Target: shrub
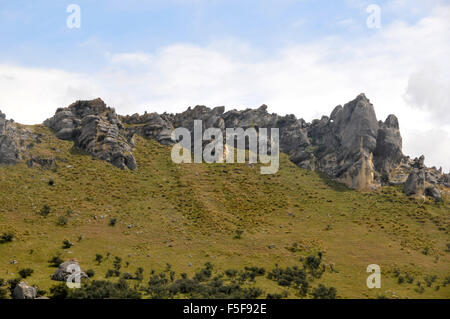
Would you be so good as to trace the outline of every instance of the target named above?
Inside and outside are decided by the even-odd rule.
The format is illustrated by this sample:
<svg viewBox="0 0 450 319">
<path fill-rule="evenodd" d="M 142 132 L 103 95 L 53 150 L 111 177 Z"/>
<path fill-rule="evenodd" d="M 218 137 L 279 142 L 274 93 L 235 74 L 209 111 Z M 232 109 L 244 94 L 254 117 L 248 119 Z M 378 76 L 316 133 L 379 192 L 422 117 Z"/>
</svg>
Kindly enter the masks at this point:
<svg viewBox="0 0 450 319">
<path fill-rule="evenodd" d="M 116 256 L 114 260 L 113 265 L 114 269 L 118 271 L 120 270 L 121 266 L 122 259 L 121 258 Z"/>
<path fill-rule="evenodd" d="M 225 275 L 228 277 L 232 278 L 236 276 L 238 273 L 238 271 L 234 269 L 229 269 L 225 271 Z"/>
<path fill-rule="evenodd" d="M 103 260 L 103 256 L 100 254 L 96 254 L 95 260 L 98 264 L 102 264 L 101 263 Z"/>
<path fill-rule="evenodd" d="M 243 230 L 237 229 L 235 232 L 235 236 L 232 238 L 237 239 L 241 239 L 243 232 Z"/>
<path fill-rule="evenodd" d="M 135 275 L 135 277 L 133 279 L 140 281 L 144 280 L 143 279 L 143 275 L 144 269 L 140 267 L 136 270 Z"/>
<path fill-rule="evenodd" d="M 313 290 L 312 295 L 315 299 L 336 299 L 336 295 L 337 291 L 336 288 L 332 287 L 326 288 L 323 284 L 319 284 L 319 286 Z"/>
<path fill-rule="evenodd" d="M 14 234 L 9 232 L 10 233 L 3 233 L 0 237 L 0 243 L 4 243 L 11 242 L 13 240 L 14 236 Z"/>
<path fill-rule="evenodd" d="M 121 278 L 127 280 L 133 279 L 133 278 L 132 274 L 128 272 L 124 272 L 123 274 L 122 272 Z"/>
<path fill-rule="evenodd" d="M 74 289 L 70 290 L 66 298 L 75 299 L 140 299 L 141 295 L 136 289 L 130 287 L 126 280 L 120 279 L 117 283 L 113 283 L 108 281 L 97 281 L 95 280 L 82 286 L 80 289 Z"/>
<path fill-rule="evenodd" d="M 63 264 L 63 261 L 61 257 L 60 258 L 61 253 L 58 252 L 55 256 L 50 259 L 49 262 L 51 267 L 58 267 L 62 262 Z"/>
<path fill-rule="evenodd" d="M 29 268 L 25 268 L 23 269 L 22 269 L 18 272 L 19 274 L 22 278 L 26 278 L 30 276 L 31 276 L 34 271 L 33 269 Z"/>
<path fill-rule="evenodd" d="M 8 296 L 7 290 L 0 287 L 0 299 L 7 299 L 7 294 Z"/>
<path fill-rule="evenodd" d="M 90 278 L 93 278 L 91 277 L 95 276 L 95 271 L 93 269 L 89 269 L 86 271 L 86 275 Z"/>
<path fill-rule="evenodd" d="M 66 240 L 63 241 L 63 245 L 62 247 L 63 249 L 67 249 L 71 248 L 74 244 L 70 242 L 70 241 L 66 239 Z"/>
<path fill-rule="evenodd" d="M 67 225 L 68 221 L 67 217 L 63 216 L 59 216 L 56 223 L 58 227 L 59 226 L 63 226 Z"/>
<path fill-rule="evenodd" d="M 50 292 L 51 294 L 50 298 L 53 299 L 66 299 L 68 296 L 70 292 L 68 286 L 67 287 L 66 283 L 62 283 L 60 284 L 59 284 L 50 288 Z"/>
<path fill-rule="evenodd" d="M 48 216 L 50 214 L 51 210 L 50 206 L 46 205 L 45 205 L 41 208 L 40 213 L 40 215 L 46 217 L 44 216 Z"/>
<path fill-rule="evenodd" d="M 427 287 L 431 287 L 434 282 L 436 281 L 437 277 L 436 275 L 426 275 L 424 278 L 424 279 L 426 283 Z"/>
</svg>

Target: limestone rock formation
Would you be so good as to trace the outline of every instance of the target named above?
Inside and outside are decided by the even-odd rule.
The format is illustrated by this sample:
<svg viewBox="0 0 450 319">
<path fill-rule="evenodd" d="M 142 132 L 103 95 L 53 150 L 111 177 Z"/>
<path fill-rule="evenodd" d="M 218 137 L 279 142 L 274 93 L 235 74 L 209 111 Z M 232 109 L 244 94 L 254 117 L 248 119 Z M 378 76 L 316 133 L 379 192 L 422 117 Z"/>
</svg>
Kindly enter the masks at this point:
<svg viewBox="0 0 450 319">
<path fill-rule="evenodd" d="M 96 99 L 91 101 L 78 101 L 66 108 L 58 109 L 53 117 L 45 121 L 44 124 L 53 130 L 58 138 L 66 140 L 73 140 L 76 146 L 90 154 L 96 158 L 110 162 L 115 166 L 123 169 L 127 168 L 133 170 L 137 167 L 135 159 L 131 152 L 133 147 L 132 135 L 127 135 L 121 122 L 114 109 L 107 107 L 101 99 Z"/>
<path fill-rule="evenodd" d="M 178 127 L 184 127 L 193 132 L 195 120 L 202 120 L 204 130 L 212 127 L 221 129 L 225 138 L 225 128 L 267 128 L 269 133 L 271 128 L 278 128 L 280 136 L 280 151 L 286 153 L 295 164 L 303 168 L 322 172 L 354 189 L 371 189 L 384 185 L 393 185 L 404 184 L 404 192 L 410 196 L 420 196 L 427 195 L 439 199 L 439 187 L 450 187 L 450 175 L 442 173 L 442 169 L 424 167 L 424 157 L 413 160 L 403 154 L 401 137 L 398 119 L 393 115 L 389 115 L 384 122 L 377 120 L 374 107 L 363 93 L 343 106 L 337 105 L 329 116 L 324 116 L 309 123 L 292 115 L 281 116 L 267 111 L 267 105 L 254 109 L 224 111 L 224 106 L 213 108 L 199 105 L 177 114 L 146 113 L 142 115 L 119 116 L 100 99 L 88 101 L 78 101 L 67 107 L 58 109 L 53 117 L 43 122 L 61 139 L 74 141 L 76 146 L 96 158 L 107 161 L 120 168 L 136 169 L 137 164 L 132 152 L 135 134 L 154 139 L 164 145 L 172 145 L 171 132 Z M 35 136 L 30 132 L 11 121 L 7 121 L 4 114 L 0 112 L 0 164 L 13 164 L 24 158 L 30 167 L 53 169 L 56 165 L 55 158 L 42 158 L 25 155 L 34 138 L 39 143 L 39 136 Z"/>
<path fill-rule="evenodd" d="M 174 129 L 172 125 L 172 119 L 166 114 L 160 115 L 156 113 L 146 113 L 140 117 L 138 114 L 134 114 L 131 116 L 120 116 L 121 121 L 126 124 L 131 125 L 126 129 L 132 134 L 138 134 L 146 138 L 153 138 L 160 143 L 165 145 L 169 145 L 173 143 L 171 139 L 171 134 Z"/>
<path fill-rule="evenodd" d="M 34 134 L 28 129 L 16 123 L 12 120 L 6 120 L 6 115 L 0 111 L 0 164 L 8 165 L 12 165 L 23 159 L 25 151 L 32 147 L 33 143 L 39 143 L 40 141 L 38 135 Z"/>
<path fill-rule="evenodd" d="M 62 262 L 64 263 L 60 264 L 58 268 L 51 277 L 52 280 L 59 281 L 67 281 L 68 277 L 76 270 L 80 270 L 80 279 L 84 279 L 83 278 L 87 279 L 89 277 L 83 272 L 82 272 L 80 267 L 77 261 L 73 260 L 69 260 L 71 261 Z"/>
<path fill-rule="evenodd" d="M 224 111 L 224 107 L 209 108 L 205 106 L 196 106 L 178 114 L 159 114 L 154 113 L 121 117 L 122 121 L 132 126 L 126 129 L 133 133 L 139 134 L 147 138 L 151 137 L 164 144 L 172 144 L 169 132 L 178 127 L 184 127 L 193 132 L 193 120 L 202 120 L 203 130 L 213 127 L 221 129 L 225 138 L 225 128 L 269 128 L 279 128 L 280 138 L 280 151 L 288 154 L 292 162 L 303 168 L 320 171 L 352 188 L 359 189 L 370 189 L 385 184 L 395 185 L 406 183 L 415 163 L 402 153 L 402 141 L 398 120 L 394 115 L 389 115 L 384 122 L 377 120 L 374 107 L 363 93 L 343 106 L 339 105 L 329 115 L 308 123 L 292 115 L 280 116 L 274 113 L 268 113 L 266 104 L 254 109 Z M 449 183 L 449 177 L 438 170 L 425 168 L 424 172 L 426 181 L 434 185 Z M 412 176 L 409 184 L 422 178 L 421 172 Z M 421 186 L 416 191 L 423 193 Z M 410 193 L 414 191 L 406 187 Z"/>
<path fill-rule="evenodd" d="M 16 286 L 13 291 L 13 298 L 16 299 L 36 299 L 37 295 L 37 288 L 35 287 L 29 286 L 26 282 L 22 281 L 16 285 Z"/>
</svg>

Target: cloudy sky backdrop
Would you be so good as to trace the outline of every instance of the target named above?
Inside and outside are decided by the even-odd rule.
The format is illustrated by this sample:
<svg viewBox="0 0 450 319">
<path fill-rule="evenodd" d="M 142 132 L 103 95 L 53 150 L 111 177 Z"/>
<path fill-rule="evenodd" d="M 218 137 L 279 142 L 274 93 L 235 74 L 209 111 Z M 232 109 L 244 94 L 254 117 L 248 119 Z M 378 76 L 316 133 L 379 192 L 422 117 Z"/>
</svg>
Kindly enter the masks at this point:
<svg viewBox="0 0 450 319">
<path fill-rule="evenodd" d="M 121 114 L 149 112 L 179 112 L 198 103 L 212 107 L 225 105 L 227 109 L 254 108 L 267 103 L 270 112 L 293 114 L 308 121 L 329 114 L 336 105 L 346 103 L 363 91 L 374 105 L 378 119 L 384 120 L 391 112 L 399 118 L 405 154 L 415 157 L 424 153 L 427 165 L 450 169 L 450 0 L 339 0 L 130 0 L 126 1 L 106 0 L 91 1 L 85 0 L 58 1 L 46 0 L 0 0 L 0 108 L 8 117 L 22 123 L 36 124 L 53 115 L 56 108 L 68 105 L 76 100 L 100 97 Z M 72 3 L 79 4 L 81 11 L 81 28 L 67 28 L 67 6 Z M 368 28 L 366 21 L 370 14 L 366 10 L 372 3 L 381 7 L 381 28 Z"/>
</svg>

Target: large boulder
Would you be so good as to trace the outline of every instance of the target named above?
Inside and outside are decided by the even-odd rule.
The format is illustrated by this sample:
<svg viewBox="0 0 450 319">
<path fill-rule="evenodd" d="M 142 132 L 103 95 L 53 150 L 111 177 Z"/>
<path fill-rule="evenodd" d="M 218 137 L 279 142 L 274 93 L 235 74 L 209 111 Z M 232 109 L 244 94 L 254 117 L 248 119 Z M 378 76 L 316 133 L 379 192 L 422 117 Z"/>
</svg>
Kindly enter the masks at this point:
<svg viewBox="0 0 450 319">
<path fill-rule="evenodd" d="M 37 295 L 37 288 L 35 287 L 29 286 L 26 282 L 22 281 L 16 285 L 16 286 L 13 291 L 13 298 L 16 299 L 36 299 Z"/>
<path fill-rule="evenodd" d="M 71 274 L 72 274 L 77 270 L 79 270 L 80 275 L 80 279 L 84 279 L 83 278 L 87 279 L 89 277 L 83 272 L 82 272 L 80 267 L 77 261 L 73 260 L 69 260 L 71 261 L 62 262 L 64 263 L 60 264 L 58 268 L 51 277 L 52 280 L 59 281 L 67 281 L 67 280 Z"/>
<path fill-rule="evenodd" d="M 434 198 L 436 202 L 437 201 L 438 202 L 442 200 L 441 194 L 440 191 L 435 187 L 432 186 L 425 188 L 424 194 L 427 196 Z"/>
</svg>

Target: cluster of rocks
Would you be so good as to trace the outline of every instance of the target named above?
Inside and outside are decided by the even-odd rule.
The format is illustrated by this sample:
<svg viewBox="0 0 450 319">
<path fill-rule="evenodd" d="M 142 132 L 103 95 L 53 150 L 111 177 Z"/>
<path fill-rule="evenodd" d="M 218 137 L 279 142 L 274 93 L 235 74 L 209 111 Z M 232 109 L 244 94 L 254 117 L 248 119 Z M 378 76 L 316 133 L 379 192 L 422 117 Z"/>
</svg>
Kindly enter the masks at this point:
<svg viewBox="0 0 450 319">
<path fill-rule="evenodd" d="M 205 106 L 196 106 L 178 114 L 159 114 L 155 113 L 120 117 L 123 122 L 133 126 L 132 131 L 145 137 L 151 137 L 165 144 L 171 144 L 170 131 L 177 127 L 184 127 L 193 132 L 193 120 L 202 120 L 203 129 L 213 127 L 221 129 L 225 135 L 225 128 L 240 127 L 244 129 L 251 127 L 256 128 L 280 128 L 280 150 L 289 155 L 290 159 L 300 167 L 322 172 L 354 189 L 371 189 L 384 185 L 403 184 L 409 180 L 408 185 L 414 184 L 416 180 L 420 183 L 420 178 L 414 179 L 416 162 L 420 159 L 412 160 L 402 152 L 402 140 L 396 115 L 389 115 L 384 122 L 377 120 L 374 107 L 363 93 L 344 106 L 338 105 L 329 115 L 308 123 L 291 115 L 282 116 L 268 113 L 266 104 L 254 109 L 224 111 L 224 107 L 209 108 Z M 419 185 L 413 195 L 430 195 L 437 199 L 439 191 L 436 186 L 440 184 L 449 187 L 449 174 L 443 174 L 442 169 L 423 167 L 424 179 L 427 186 L 422 189 Z M 407 187 L 404 193 L 413 194 Z"/>
<path fill-rule="evenodd" d="M 96 158 L 107 161 L 122 169 L 127 168 L 133 170 L 137 167 L 132 151 L 134 144 L 132 137 L 124 128 L 113 108 L 109 108 L 101 99 L 97 99 L 89 101 L 78 101 L 65 108 L 58 109 L 53 117 L 45 121 L 44 124 L 53 130 L 58 138 L 65 140 L 70 140 L 74 141 L 77 147 Z"/>
<path fill-rule="evenodd" d="M 420 197 L 425 195 L 426 196 L 432 197 L 437 201 L 441 201 L 441 195 L 437 187 L 438 182 L 439 183 L 448 187 L 450 186 L 448 182 L 449 180 L 449 174 L 442 174 L 442 170 L 438 171 L 434 168 L 426 168 L 424 164 L 424 158 L 423 154 L 420 158 L 416 158 L 411 162 L 412 169 L 404 185 L 403 190 L 406 195 L 411 196 Z"/>
<path fill-rule="evenodd" d="M 88 279 L 88 276 L 83 272 L 81 270 L 80 266 L 76 260 L 72 260 L 61 263 L 58 268 L 55 272 L 51 277 L 52 280 L 58 281 L 62 281 L 66 282 L 68 280 L 69 276 L 73 274 L 75 270 L 79 270 L 78 273 L 80 279 Z M 30 286 L 26 281 L 20 281 L 15 287 L 11 296 L 15 299 L 48 299 L 45 297 L 38 297 L 38 290 L 36 286 Z"/>
<path fill-rule="evenodd" d="M 281 116 L 274 113 L 268 113 L 266 104 L 254 109 L 224 111 L 224 106 L 211 109 L 205 106 L 189 107 L 186 111 L 177 114 L 157 113 L 134 114 L 130 116 L 118 116 L 113 108 L 107 107 L 101 99 L 86 101 L 78 101 L 67 107 L 58 109 L 53 117 L 43 122 L 61 139 L 74 141 L 76 146 L 96 158 L 107 161 L 120 168 L 136 169 L 137 165 L 131 150 L 135 147 L 134 138 L 135 134 L 154 139 L 164 145 L 172 145 L 171 133 L 176 127 L 184 127 L 193 132 L 194 120 L 202 120 L 204 130 L 211 127 L 220 128 L 225 135 L 225 129 L 239 127 L 246 129 L 251 127 L 256 128 L 279 128 L 281 152 L 288 154 L 292 162 L 303 168 L 322 172 L 354 189 L 371 189 L 384 185 L 405 184 L 404 190 L 407 195 L 416 196 L 428 195 L 437 199 L 439 191 L 437 185 L 450 186 L 450 174 L 444 174 L 441 169 L 425 167 L 423 157 L 413 160 L 403 154 L 401 137 L 398 120 L 394 115 L 389 115 L 385 121 L 378 121 L 376 117 L 374 107 L 363 93 L 343 106 L 337 105 L 329 116 L 324 116 L 309 123 L 292 115 Z M 20 159 L 22 141 L 24 134 L 22 129 L 18 134 L 18 128 L 0 112 L 0 164 L 14 164 Z M 55 163 L 50 159 L 33 158 L 28 160 L 28 166 L 54 167 Z"/>
</svg>

